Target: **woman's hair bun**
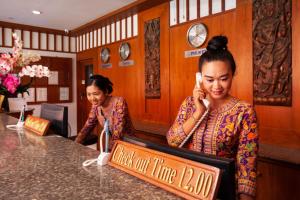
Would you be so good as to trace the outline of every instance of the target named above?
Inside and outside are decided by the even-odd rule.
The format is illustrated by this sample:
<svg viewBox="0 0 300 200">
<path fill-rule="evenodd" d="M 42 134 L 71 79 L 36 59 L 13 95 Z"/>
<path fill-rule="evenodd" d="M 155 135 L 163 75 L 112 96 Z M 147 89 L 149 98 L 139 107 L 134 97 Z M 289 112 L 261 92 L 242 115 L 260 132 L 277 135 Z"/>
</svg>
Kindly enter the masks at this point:
<svg viewBox="0 0 300 200">
<path fill-rule="evenodd" d="M 210 51 L 214 51 L 227 50 L 227 46 L 228 40 L 226 36 L 221 36 L 222 35 L 218 36 L 215 36 L 209 40 L 207 47 L 207 50 Z"/>
</svg>

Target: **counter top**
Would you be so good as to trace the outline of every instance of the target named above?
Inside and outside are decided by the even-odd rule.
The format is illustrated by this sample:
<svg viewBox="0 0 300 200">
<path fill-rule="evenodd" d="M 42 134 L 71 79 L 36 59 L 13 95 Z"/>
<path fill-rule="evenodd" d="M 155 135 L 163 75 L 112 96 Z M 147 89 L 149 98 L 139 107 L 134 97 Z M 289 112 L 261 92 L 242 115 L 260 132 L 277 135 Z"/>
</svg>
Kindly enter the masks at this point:
<svg viewBox="0 0 300 200">
<path fill-rule="evenodd" d="M 260 158 L 264 158 L 271 159 L 277 161 L 281 161 L 300 166 L 300 135 L 299 133 L 294 131 L 274 129 L 268 128 L 260 128 L 259 131 L 260 136 L 259 141 L 260 141 L 259 146 L 259 156 Z"/>
<path fill-rule="evenodd" d="M 5 124 L 16 124 L 16 119 L 4 114 L 0 114 L 0 193 L 0 199 L 180 199 L 179 197 L 168 192 L 153 185 L 112 167 L 107 165 L 102 167 L 95 164 L 87 167 L 82 167 L 82 163 L 86 160 L 96 158 L 99 152 L 76 143 L 72 141 L 59 136 L 53 135 L 41 137 L 27 130 L 19 131 L 15 131 L 6 129 Z"/>
<path fill-rule="evenodd" d="M 282 146 L 278 146 L 273 144 L 267 144 L 263 143 L 259 145 L 259 157 L 262 158 L 273 159 L 271 160 L 281 161 L 300 166 L 300 149 L 294 148 L 290 148 Z"/>
</svg>

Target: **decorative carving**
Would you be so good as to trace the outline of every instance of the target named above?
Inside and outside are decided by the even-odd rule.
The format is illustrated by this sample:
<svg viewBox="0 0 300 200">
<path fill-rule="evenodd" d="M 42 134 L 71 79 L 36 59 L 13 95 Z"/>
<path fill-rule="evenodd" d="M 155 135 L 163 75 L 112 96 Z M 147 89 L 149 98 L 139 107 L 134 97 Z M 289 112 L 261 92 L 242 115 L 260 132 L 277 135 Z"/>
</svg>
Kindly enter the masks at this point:
<svg viewBox="0 0 300 200">
<path fill-rule="evenodd" d="M 146 98 L 160 98 L 160 43 L 160 19 L 158 18 L 146 22 L 144 26 L 145 48 L 145 94 Z"/>
<path fill-rule="evenodd" d="M 291 45 L 291 0 L 253 0 L 253 65 L 254 70 L 254 100 L 255 104 L 279 105 L 282 106 L 291 106 L 292 94 L 292 86 Z"/>
</svg>

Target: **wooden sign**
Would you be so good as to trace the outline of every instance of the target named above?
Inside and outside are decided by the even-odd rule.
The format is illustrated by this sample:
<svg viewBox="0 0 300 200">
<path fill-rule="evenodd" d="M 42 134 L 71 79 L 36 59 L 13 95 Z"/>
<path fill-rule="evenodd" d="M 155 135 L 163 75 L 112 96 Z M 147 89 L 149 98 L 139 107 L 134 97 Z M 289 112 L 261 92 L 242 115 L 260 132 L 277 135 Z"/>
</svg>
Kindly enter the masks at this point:
<svg viewBox="0 0 300 200">
<path fill-rule="evenodd" d="M 49 127 L 50 123 L 50 121 L 40 118 L 29 115 L 28 115 L 26 119 L 24 124 L 24 128 L 32 131 L 37 134 L 42 136 L 45 135 Z"/>
<path fill-rule="evenodd" d="M 109 165 L 117 168 L 144 180 L 162 188 L 183 197 L 187 199 L 215 199 L 218 190 L 220 179 L 220 169 L 207 165 L 196 162 L 171 155 L 142 147 L 121 141 L 117 141 L 114 147 L 109 160 Z"/>
</svg>

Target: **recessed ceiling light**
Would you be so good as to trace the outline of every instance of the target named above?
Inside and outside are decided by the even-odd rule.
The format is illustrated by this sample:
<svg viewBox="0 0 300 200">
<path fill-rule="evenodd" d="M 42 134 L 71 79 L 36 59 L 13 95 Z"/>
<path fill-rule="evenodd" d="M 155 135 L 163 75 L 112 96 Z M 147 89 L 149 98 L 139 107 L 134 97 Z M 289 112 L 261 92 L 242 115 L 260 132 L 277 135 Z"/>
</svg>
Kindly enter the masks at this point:
<svg viewBox="0 0 300 200">
<path fill-rule="evenodd" d="M 41 12 L 37 10 L 33 10 L 32 13 L 36 15 L 42 14 L 41 13 Z"/>
</svg>

